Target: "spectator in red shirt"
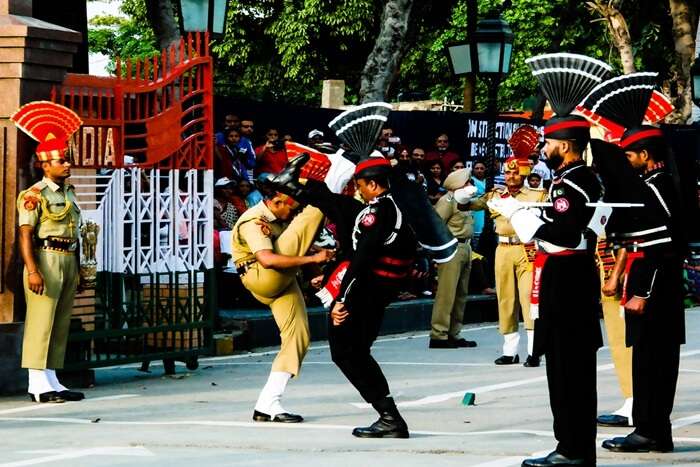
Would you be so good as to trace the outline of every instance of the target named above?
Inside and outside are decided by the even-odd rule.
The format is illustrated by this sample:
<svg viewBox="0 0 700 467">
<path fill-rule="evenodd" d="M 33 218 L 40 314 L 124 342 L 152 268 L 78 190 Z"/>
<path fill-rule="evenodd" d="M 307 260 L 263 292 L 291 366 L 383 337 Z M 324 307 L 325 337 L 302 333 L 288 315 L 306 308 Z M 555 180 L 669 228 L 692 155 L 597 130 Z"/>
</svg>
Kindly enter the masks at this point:
<svg viewBox="0 0 700 467">
<path fill-rule="evenodd" d="M 455 160 L 461 159 L 457 153 L 449 149 L 449 138 L 446 133 L 442 133 L 436 138 L 435 145 L 435 150 L 427 153 L 425 156 L 426 163 L 430 163 L 436 160 L 440 160 L 442 167 L 449 168 L 453 164 Z"/>
<path fill-rule="evenodd" d="M 276 174 L 282 171 L 288 161 L 283 139 L 279 139 L 279 134 L 278 130 L 274 128 L 269 128 L 266 133 L 266 142 L 255 149 L 256 157 L 256 162 L 255 171 L 256 179 L 261 173 Z"/>
</svg>

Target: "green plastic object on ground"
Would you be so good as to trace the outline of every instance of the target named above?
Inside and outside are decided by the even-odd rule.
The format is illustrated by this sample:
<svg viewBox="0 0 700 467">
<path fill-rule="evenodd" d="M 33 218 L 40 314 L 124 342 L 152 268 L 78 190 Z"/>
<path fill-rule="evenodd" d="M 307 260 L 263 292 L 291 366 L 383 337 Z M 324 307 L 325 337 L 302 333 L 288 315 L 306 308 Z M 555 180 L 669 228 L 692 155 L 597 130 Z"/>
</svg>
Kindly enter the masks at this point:
<svg viewBox="0 0 700 467">
<path fill-rule="evenodd" d="M 462 405 L 467 406 L 475 405 L 475 394 L 470 392 L 466 392 L 462 400 Z"/>
</svg>

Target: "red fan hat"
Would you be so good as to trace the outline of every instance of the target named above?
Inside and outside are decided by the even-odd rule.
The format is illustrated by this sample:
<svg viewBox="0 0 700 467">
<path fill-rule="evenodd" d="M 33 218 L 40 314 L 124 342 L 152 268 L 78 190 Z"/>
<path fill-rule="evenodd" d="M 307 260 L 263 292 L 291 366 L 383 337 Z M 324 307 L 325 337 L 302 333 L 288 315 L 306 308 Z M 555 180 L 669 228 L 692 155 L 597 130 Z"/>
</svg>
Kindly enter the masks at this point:
<svg viewBox="0 0 700 467">
<path fill-rule="evenodd" d="M 70 138 L 80 127 L 83 122 L 73 111 L 61 105 L 48 101 L 34 101 L 23 106 L 10 117 L 16 126 L 39 143 L 35 151 L 39 161 L 44 162 L 56 159 L 63 159 Z"/>
<path fill-rule="evenodd" d="M 524 125 L 516 129 L 508 141 L 509 146 L 511 147 L 512 153 L 515 158 L 526 159 L 532 154 L 537 152 L 537 146 L 539 142 L 539 133 L 532 125 Z"/>
</svg>

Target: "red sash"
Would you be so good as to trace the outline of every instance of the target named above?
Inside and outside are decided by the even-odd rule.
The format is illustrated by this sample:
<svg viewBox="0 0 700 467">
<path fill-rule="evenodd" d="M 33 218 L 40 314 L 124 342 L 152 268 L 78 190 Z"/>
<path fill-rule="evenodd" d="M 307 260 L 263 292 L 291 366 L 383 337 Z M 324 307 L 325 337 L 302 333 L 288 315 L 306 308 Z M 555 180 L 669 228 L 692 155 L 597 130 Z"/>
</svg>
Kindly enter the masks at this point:
<svg viewBox="0 0 700 467">
<path fill-rule="evenodd" d="M 628 299 L 627 294 L 627 289 L 629 273 L 634 262 L 639 259 L 644 258 L 644 251 L 638 251 L 636 252 L 628 252 L 627 257 L 625 268 L 625 275 L 623 283 L 623 287 L 621 295 L 620 306 L 622 310 Z"/>
<path fill-rule="evenodd" d="M 326 285 L 315 294 L 321 301 L 325 308 L 329 308 L 332 302 L 336 299 L 345 274 L 350 263 L 349 261 L 343 261 L 335 269 L 328 279 Z"/>
<path fill-rule="evenodd" d="M 533 320 L 539 318 L 539 301 L 541 285 L 541 275 L 545 264 L 549 257 L 554 256 L 568 256 L 586 253 L 586 250 L 565 250 L 555 253 L 549 253 L 539 250 L 535 254 L 533 269 L 530 308 L 530 316 Z"/>
</svg>

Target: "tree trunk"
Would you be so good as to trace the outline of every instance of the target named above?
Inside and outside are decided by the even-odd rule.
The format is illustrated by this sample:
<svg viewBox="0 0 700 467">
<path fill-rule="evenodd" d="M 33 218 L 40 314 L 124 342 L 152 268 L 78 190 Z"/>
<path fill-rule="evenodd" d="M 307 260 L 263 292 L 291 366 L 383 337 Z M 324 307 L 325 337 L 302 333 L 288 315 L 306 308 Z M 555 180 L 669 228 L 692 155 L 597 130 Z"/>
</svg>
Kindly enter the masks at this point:
<svg viewBox="0 0 700 467">
<path fill-rule="evenodd" d="M 361 78 L 360 98 L 361 102 L 382 101 L 386 99 L 390 86 L 396 75 L 404 47 L 404 41 L 408 27 L 408 22 L 413 4 L 413 0 L 387 0 L 382 17 L 380 31 L 376 39 L 374 47 L 367 59 Z"/>
<path fill-rule="evenodd" d="M 587 2 L 588 7 L 592 12 L 596 13 L 606 20 L 609 32 L 613 42 L 619 53 L 623 69 L 624 74 L 634 73 L 636 70 L 634 63 L 634 55 L 632 47 L 631 38 L 625 18 L 611 1 L 606 4 L 604 0 L 596 0 L 591 2 Z"/>
<path fill-rule="evenodd" d="M 476 88 L 476 77 L 473 73 L 466 76 L 464 83 L 463 98 L 463 112 L 472 112 L 475 106 Z M 468 39 L 471 39 L 477 28 L 478 4 L 477 0 L 467 0 L 467 29 Z"/>
<path fill-rule="evenodd" d="M 676 109 L 665 119 L 669 123 L 685 124 L 692 115 L 692 101 L 690 77 L 690 68 L 695 56 L 695 41 L 697 14 L 690 6 L 687 0 L 669 0 L 670 12 L 673 24 L 672 30 L 676 56 L 675 63 L 673 70 L 675 75 L 674 80 L 677 87 L 677 94 L 672 101 Z"/>
<path fill-rule="evenodd" d="M 178 42 L 180 38 L 180 32 L 178 23 L 175 16 L 175 4 L 172 2 L 177 0 L 146 0 L 145 2 L 149 20 L 157 40 L 159 48 L 164 49 L 168 47 L 172 44 Z"/>
</svg>

